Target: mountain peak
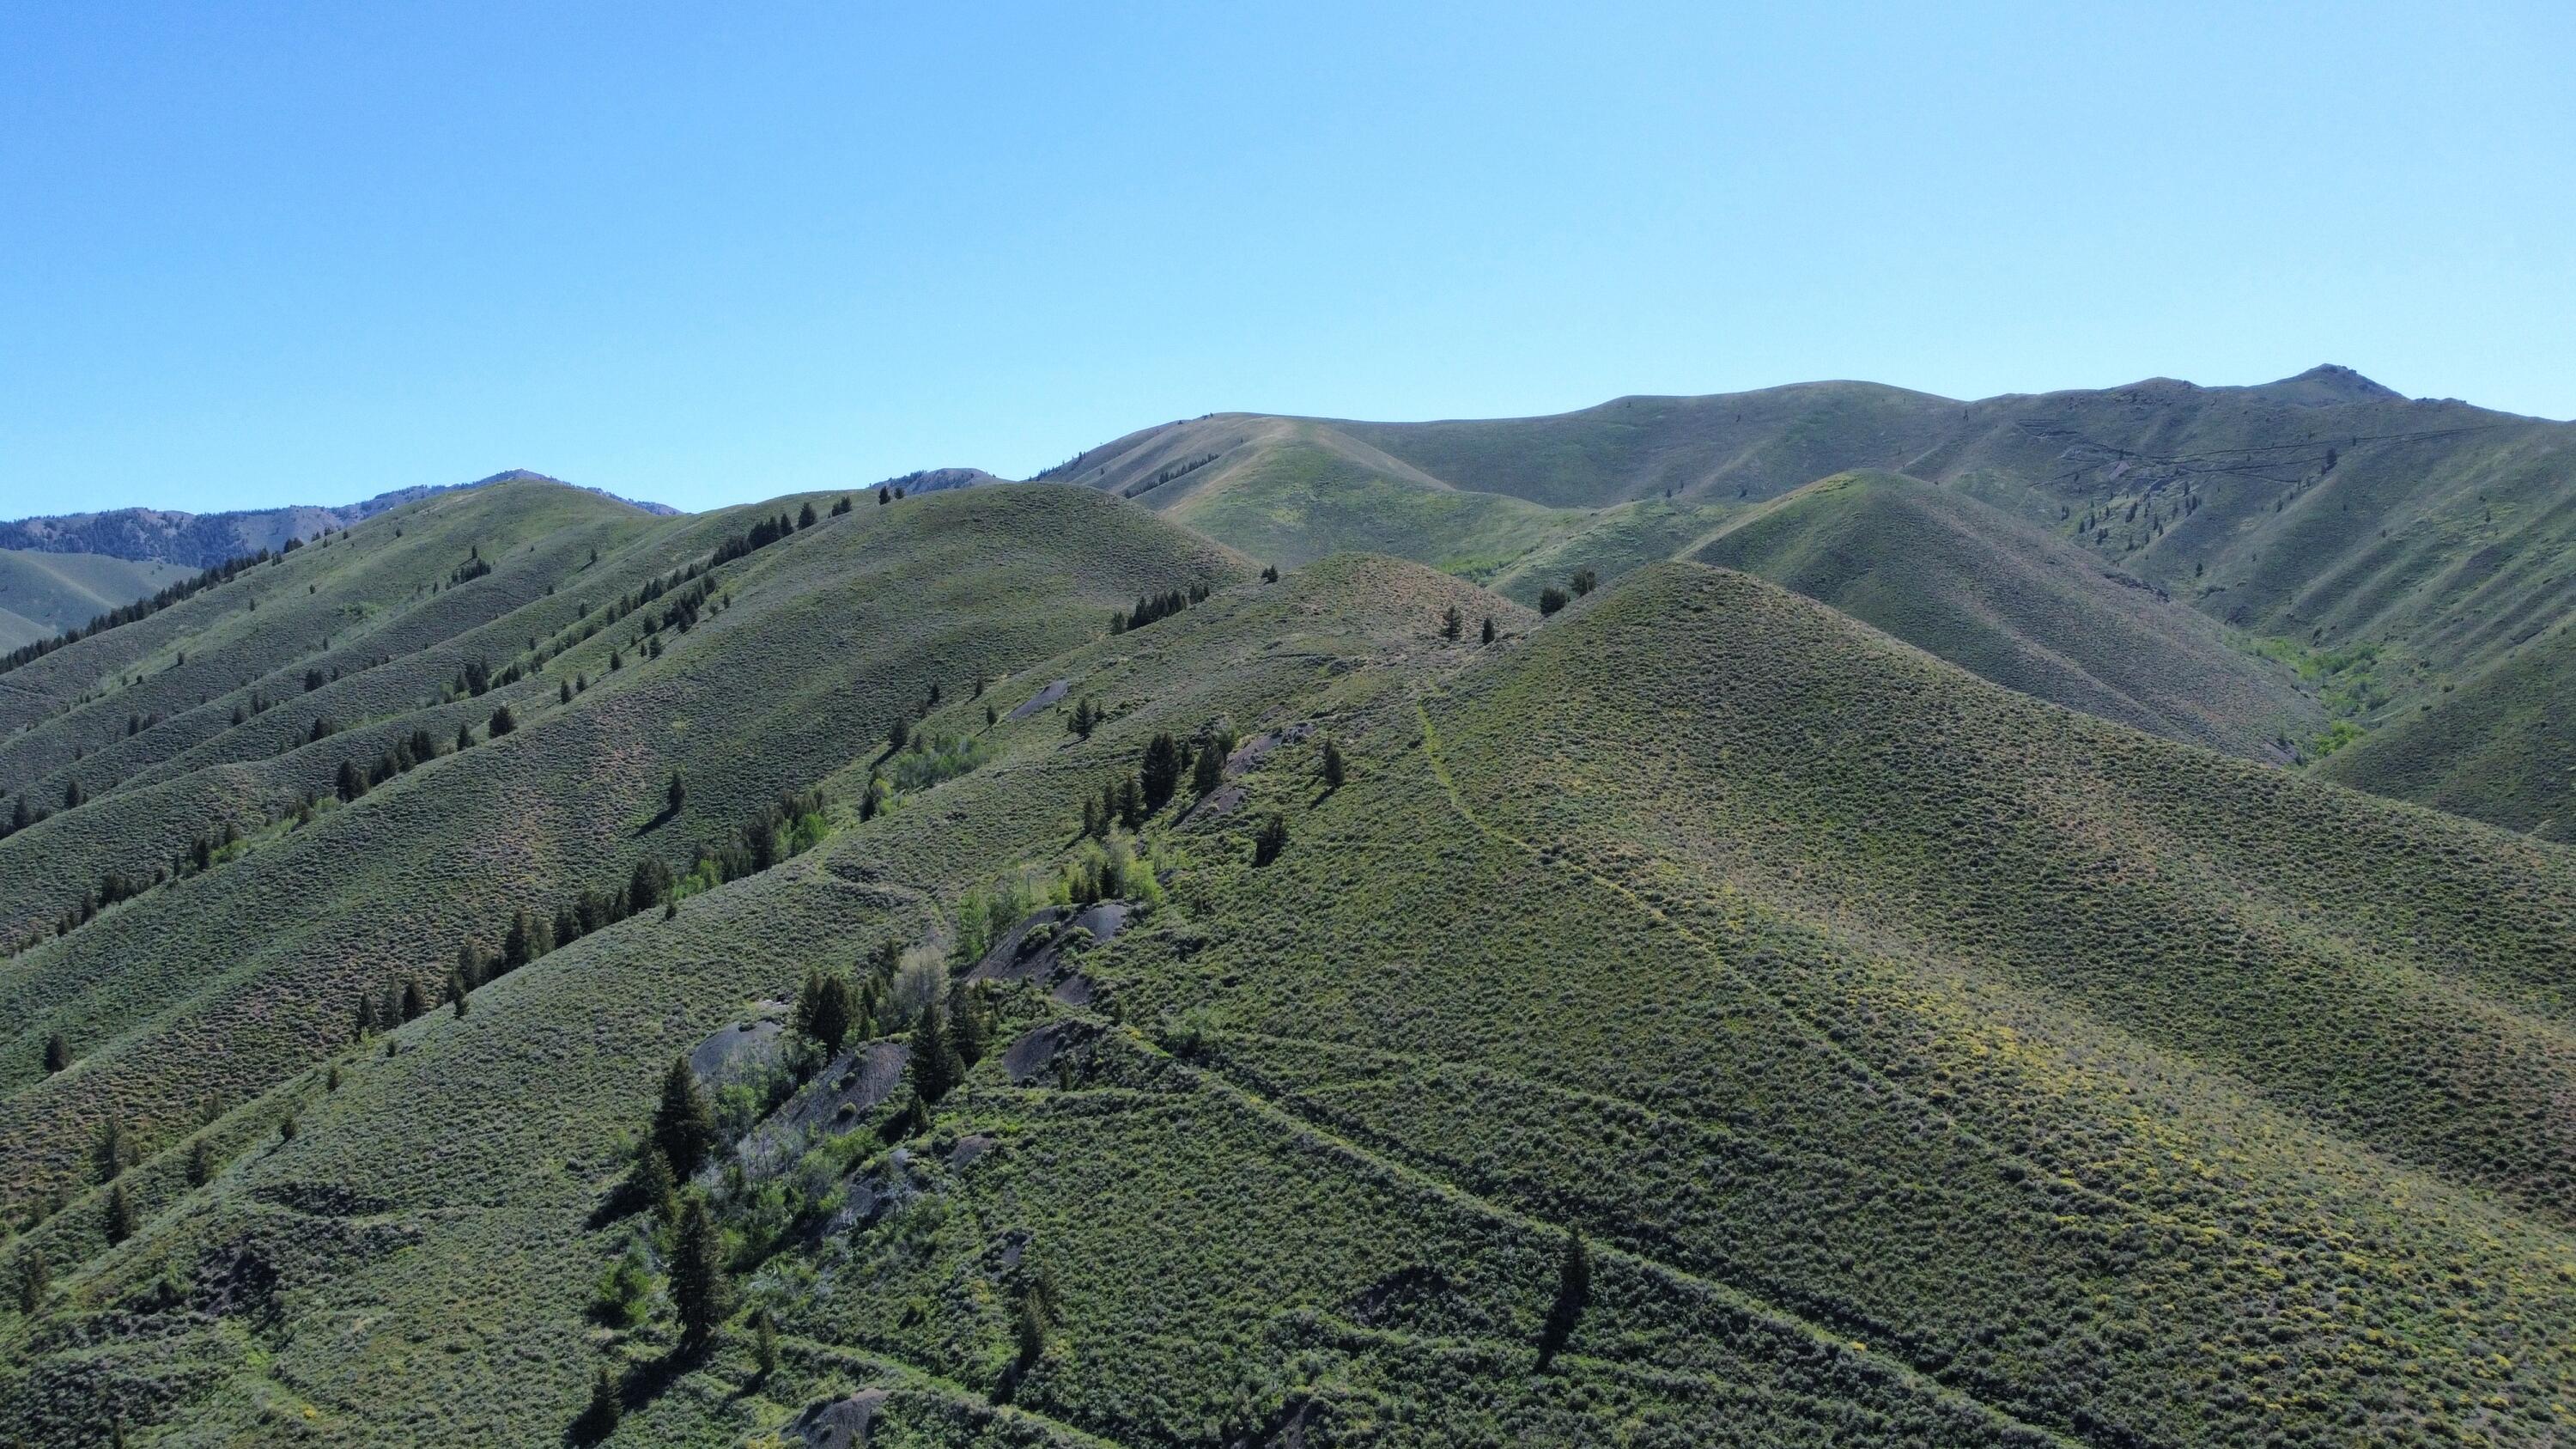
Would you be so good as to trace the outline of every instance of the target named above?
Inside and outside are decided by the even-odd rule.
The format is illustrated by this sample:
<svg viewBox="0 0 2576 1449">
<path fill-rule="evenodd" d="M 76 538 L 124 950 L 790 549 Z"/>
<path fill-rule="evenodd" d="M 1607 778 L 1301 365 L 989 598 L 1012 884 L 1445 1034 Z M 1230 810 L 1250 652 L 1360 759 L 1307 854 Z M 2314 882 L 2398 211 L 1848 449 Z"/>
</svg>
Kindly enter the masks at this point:
<svg viewBox="0 0 2576 1449">
<path fill-rule="evenodd" d="M 2316 366 L 2296 375 L 2253 389 L 2300 405 L 2318 406 L 2346 403 L 2404 401 L 2403 395 L 2346 366 L 2328 363 Z"/>
</svg>

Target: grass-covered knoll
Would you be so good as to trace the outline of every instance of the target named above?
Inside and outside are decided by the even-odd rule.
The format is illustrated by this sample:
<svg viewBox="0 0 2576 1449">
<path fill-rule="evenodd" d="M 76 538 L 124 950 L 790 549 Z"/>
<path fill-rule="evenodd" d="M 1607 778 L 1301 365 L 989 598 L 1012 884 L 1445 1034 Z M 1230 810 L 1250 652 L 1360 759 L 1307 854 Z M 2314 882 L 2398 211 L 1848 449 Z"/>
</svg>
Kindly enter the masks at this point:
<svg viewBox="0 0 2576 1449">
<path fill-rule="evenodd" d="M 1655 497 L 1612 506 L 1591 514 L 1580 531 L 1528 554 L 1503 573 L 1487 581 L 1489 588 L 1534 608 L 1549 588 L 1565 589 L 1569 580 L 1587 571 L 1597 579 L 1614 579 L 1646 564 L 1690 553 L 1739 510 L 1737 505 Z"/>
<path fill-rule="evenodd" d="M 1215 451 L 1225 439 L 1209 439 L 1209 452 L 1162 465 L 1144 479 L 1195 461 L 1198 465 L 1138 495 L 1139 500 L 1256 558 L 1291 566 L 1336 552 L 1372 551 L 1414 558 L 1468 578 L 1487 578 L 1582 526 L 1583 516 L 1488 492 L 1450 487 L 1315 424 L 1272 419 L 1230 449 Z"/>
<path fill-rule="evenodd" d="M 605 553 L 663 523 L 625 504 L 560 485 L 520 484 L 441 495 L 299 548 L 139 621 L 109 630 L 10 671 L 0 695 L 0 788 L 13 793 L 53 780 L 142 730 L 151 732 L 219 699 L 259 691 L 272 702 L 301 692 L 309 669 L 342 670 L 403 653 L 531 601 L 596 550 Z M 539 568 L 518 557 L 533 547 L 572 555 Z M 83 785 L 102 794 L 113 781 L 102 766 Z M 459 581 L 479 561 L 493 572 Z M 168 736 L 194 744 L 200 732 Z M 165 757 L 157 741 L 143 758 Z"/>
<path fill-rule="evenodd" d="M 2366 705 L 2289 742 L 2312 758 L 2477 676 L 2576 611 L 2576 575 L 2560 563 L 2576 540 L 2576 425 L 2498 414 L 2454 401 L 2407 400 L 2343 368 L 2324 367 L 2259 387 L 2202 387 L 2163 378 L 2117 387 L 1957 402 L 1863 383 L 1824 383 L 1697 398 L 1630 398 L 1554 417 L 1390 424 L 1226 413 L 1144 430 L 1079 454 L 1050 475 L 1181 512 L 1198 528 L 1256 554 L 1293 560 L 1338 547 L 1381 548 L 1499 586 L 1525 602 L 1583 568 L 1605 581 L 1655 558 L 1688 554 L 1702 535 L 1645 512 L 1623 517 L 1618 503 L 1747 505 L 1846 470 L 1893 470 L 1959 489 L 2123 573 L 2265 645 L 2335 655 L 2371 650 L 2379 662 Z M 1196 499 L 1226 477 L 1258 481 L 1230 502 Z M 2464 712 L 2445 737 L 2470 742 L 2485 722 Z M 1606 513 L 1518 514 L 1501 501 Z M 2080 656 L 2080 642 L 2042 646 Z"/>
<path fill-rule="evenodd" d="M 2576 841 L 2576 719 L 2569 710 L 2576 697 L 2576 639 L 2563 624 L 2462 685 L 2391 719 L 2383 728 L 2333 756 L 2320 772 L 2345 784 L 2493 822 L 2557 841 Z"/>
<path fill-rule="evenodd" d="M 1654 564 L 1547 620 L 1457 579 L 1388 559 L 1326 559 L 1274 582 L 1110 499 L 1049 489 L 967 490 L 824 522 L 750 554 L 723 605 L 649 661 L 128 913 L 316 842 L 360 862 L 327 899 L 343 933 L 430 911 L 428 890 L 373 888 L 396 838 L 473 869 L 502 852 L 555 889 L 722 825 L 776 766 L 837 800 L 831 837 L 784 863 L 595 932 L 352 1054 L 332 1035 L 213 1125 L 213 1180 L 189 1186 L 187 1130 L 144 1134 L 122 1244 L 95 1182 L 0 1255 L 0 1277 L 41 1251 L 55 1278 L 32 1322 L 0 1308 L 0 1412 L 74 1441 L 122 1410 L 135 1442 L 562 1444 L 606 1369 L 626 1444 L 791 1442 L 821 1405 L 875 1406 L 877 1442 L 1197 1444 L 2538 1444 L 2565 1437 L 2576 1380 L 2576 1132 L 2568 970 L 2576 865 L 2564 850 L 2141 734 L 2002 690 L 1781 588 L 1697 564 Z M 890 951 L 900 1004 L 959 982 L 993 899 L 1005 921 L 1107 870 L 1132 912 L 1113 936 L 1051 923 L 1042 973 L 1006 946 L 977 1002 L 984 1053 L 934 1104 L 897 1085 L 796 1143 L 698 1175 L 732 1305 L 702 1347 L 682 1339 L 682 1228 L 627 1189 L 670 1060 L 776 1013 L 817 968 L 867 981 Z M 1162 738 L 1233 753 L 1135 831 L 1082 840 L 1086 803 L 1142 769 Z M 1109 635 L 1107 608 L 1198 582 L 1207 599 Z M 887 1005 L 867 1053 L 927 1050 L 921 1017 Z M 729 1141 L 773 1100 L 755 1076 L 715 1100 Z M 79 1103 L 21 1073 L 0 1110 Z M 689 781 L 681 819 L 655 827 L 672 763 Z M 440 819 L 396 812 L 446 775 Z M 119 1088 L 116 1051 L 65 1074 Z M 927 748 L 883 759 L 892 717 Z M 298 968 L 269 957 L 272 1014 Z"/>
<path fill-rule="evenodd" d="M 407 979 L 436 987 L 461 940 L 495 947 L 516 906 L 551 913 L 582 889 L 614 888 L 648 855 L 675 869 L 781 790 L 801 789 L 873 750 L 891 722 L 936 683 L 953 695 L 1104 628 L 1111 608 L 1141 592 L 1248 576 L 1250 567 L 1144 513 L 1078 490 L 1017 488 L 949 494 L 824 519 L 708 574 L 712 601 L 693 628 L 662 628 L 640 649 L 641 615 L 554 655 L 539 675 L 475 699 L 425 709 L 441 754 L 347 804 L 327 803 L 306 826 L 272 830 L 239 859 L 171 883 L 0 965 L 0 1130 L 13 1166 L 0 1191 L 14 1205 L 79 1183 L 88 1136 L 117 1115 L 152 1149 L 174 1140 L 206 1093 L 229 1103 L 254 1094 L 346 1039 L 358 990 Z M 385 743 L 365 732 L 302 745 L 279 764 L 328 789 L 338 763 L 375 761 Z M 39 847 L 47 835 L 118 808 L 121 796 L 63 814 L 27 833 Z M 69 1042 L 78 1065 L 46 1077 L 39 1058 L 51 1035 Z M 688 779 L 687 805 L 675 818 L 662 807 L 673 769 Z M 474 722 L 472 748 L 448 749 L 458 715 Z M 518 727 L 495 739 L 488 718 L 506 704 Z M 593 682 L 568 705 L 557 701 L 577 674 Z M 210 772 L 247 790 L 240 766 Z"/>
<path fill-rule="evenodd" d="M 136 561 L 91 554 L 53 554 L 0 548 L 0 653 L 81 627 L 98 616 L 188 577 L 192 570 L 160 561 Z"/>
<path fill-rule="evenodd" d="M 2005 687 L 2110 720 L 2243 755 L 2283 759 L 2318 728 L 2323 712 L 2297 688 L 2295 674 L 2234 649 L 2210 622 L 2160 600 L 2154 590 L 2034 527 L 1953 490 L 1882 472 L 1845 474 L 1818 481 L 1729 522 L 1691 555 L 1697 560 L 1750 572 L 1825 603 Z"/>
</svg>

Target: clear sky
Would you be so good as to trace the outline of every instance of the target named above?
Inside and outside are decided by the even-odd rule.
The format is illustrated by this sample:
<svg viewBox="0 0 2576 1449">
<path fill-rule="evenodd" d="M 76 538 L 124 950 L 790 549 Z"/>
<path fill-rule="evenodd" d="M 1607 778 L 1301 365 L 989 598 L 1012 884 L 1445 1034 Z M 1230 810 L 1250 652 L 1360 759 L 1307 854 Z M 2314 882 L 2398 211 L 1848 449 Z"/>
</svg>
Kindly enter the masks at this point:
<svg viewBox="0 0 2576 1449">
<path fill-rule="evenodd" d="M 1229 408 L 1393 419 L 1554 412 L 1633 392 L 1713 392 L 1825 377 L 1862 377 L 1958 396 L 2114 384 L 2153 374 L 2252 383 L 2335 360 L 2400 389 L 2566 418 L 2576 399 L 2576 5 L 2524 4 L 1557 5 L 1203 4 L 165 4 L 0 0 L 0 516 L 141 504 L 199 510 L 354 498 L 521 466 L 689 508 L 962 463 L 1020 476 L 1140 425 Z"/>
</svg>

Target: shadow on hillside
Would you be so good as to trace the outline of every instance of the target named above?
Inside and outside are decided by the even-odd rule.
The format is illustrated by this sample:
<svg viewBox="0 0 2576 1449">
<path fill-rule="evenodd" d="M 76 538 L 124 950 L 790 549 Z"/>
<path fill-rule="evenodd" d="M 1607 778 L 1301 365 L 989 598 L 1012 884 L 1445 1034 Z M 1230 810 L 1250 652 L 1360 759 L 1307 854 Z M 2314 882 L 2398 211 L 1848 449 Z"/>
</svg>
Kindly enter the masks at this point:
<svg viewBox="0 0 2576 1449">
<path fill-rule="evenodd" d="M 648 834 L 675 819 L 679 812 L 678 807 L 666 807 L 635 830 L 634 836 L 639 837 Z"/>
</svg>

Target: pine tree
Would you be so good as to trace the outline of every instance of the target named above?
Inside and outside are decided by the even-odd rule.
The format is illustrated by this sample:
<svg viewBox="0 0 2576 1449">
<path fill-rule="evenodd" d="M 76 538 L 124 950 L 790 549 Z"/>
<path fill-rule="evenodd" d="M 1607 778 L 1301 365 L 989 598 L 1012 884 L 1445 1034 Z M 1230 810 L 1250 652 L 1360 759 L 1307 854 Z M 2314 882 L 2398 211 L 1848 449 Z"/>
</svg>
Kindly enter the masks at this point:
<svg viewBox="0 0 2576 1449">
<path fill-rule="evenodd" d="M 455 740 L 455 750 L 461 752 L 471 748 L 474 742 L 470 724 L 459 724 Z"/>
<path fill-rule="evenodd" d="M 653 1124 L 653 1141 L 667 1158 L 676 1177 L 683 1180 L 694 1175 L 707 1158 L 714 1143 L 715 1131 L 711 1104 L 685 1057 L 675 1057 L 666 1073 Z"/>
<path fill-rule="evenodd" d="M 1442 638 L 1453 641 L 1460 638 L 1463 628 L 1463 615 L 1457 607 L 1453 605 L 1445 609 L 1442 616 Z"/>
<path fill-rule="evenodd" d="M 920 1021 L 912 1035 L 909 1068 L 916 1095 L 926 1104 L 936 1103 L 954 1087 L 962 1075 L 962 1069 L 955 1057 L 944 1014 L 935 1000 L 925 1007 Z"/>
<path fill-rule="evenodd" d="M 131 1148 L 121 1118 L 111 1115 L 101 1125 L 94 1151 L 94 1164 L 98 1173 L 98 1180 L 103 1183 L 114 1181 L 129 1163 Z"/>
<path fill-rule="evenodd" d="M 909 717 L 899 715 L 893 722 L 888 731 L 888 750 L 890 754 L 902 751 L 911 739 L 911 722 Z"/>
<path fill-rule="evenodd" d="M 604 1365 L 597 1369 L 589 1402 L 583 1414 L 583 1433 L 593 1441 L 604 1439 L 616 1429 L 622 1420 L 621 1386 L 618 1377 L 612 1369 Z"/>
<path fill-rule="evenodd" d="M 44 1068 L 48 1075 L 55 1074 L 65 1070 L 70 1066 L 72 1059 L 69 1047 L 64 1037 L 59 1032 L 48 1035 L 44 1050 Z"/>
<path fill-rule="evenodd" d="M 960 991 L 948 1025 L 948 1042 L 962 1069 L 969 1068 L 982 1059 L 987 1050 L 990 1030 L 982 1000 L 975 991 Z"/>
<path fill-rule="evenodd" d="M 723 1321 L 729 1296 L 722 1265 L 721 1232 L 704 1200 L 694 1193 L 685 1197 L 680 1210 L 669 1272 L 670 1287 L 686 1340 L 703 1344 Z"/>
<path fill-rule="evenodd" d="M 49 1266 L 41 1250 L 30 1247 L 21 1254 L 17 1277 L 17 1303 L 22 1317 L 33 1317 L 42 1306 L 50 1284 Z"/>
<path fill-rule="evenodd" d="M 666 812 L 675 818 L 684 807 L 687 799 L 687 789 L 681 770 L 673 768 L 666 787 Z"/>
<path fill-rule="evenodd" d="M 336 1061 L 327 1066 L 324 1086 L 327 1092 L 336 1093 L 342 1084 L 342 1075 L 340 1066 Z"/>
<path fill-rule="evenodd" d="M 1581 597 L 1587 595 L 1597 587 L 1597 576 L 1594 570 L 1588 568 L 1576 572 L 1568 582 L 1575 597 Z"/>
<path fill-rule="evenodd" d="M 1137 778 L 1131 774 L 1118 784 L 1118 814 L 1121 824 L 1131 832 L 1141 828 L 1147 816 L 1143 790 Z"/>
<path fill-rule="evenodd" d="M 400 1011 L 402 1021 L 407 1023 L 417 1019 L 426 1013 L 431 1004 L 426 993 L 417 981 L 406 981 L 403 986 Z"/>
<path fill-rule="evenodd" d="M 1211 736 L 1199 744 L 1193 764 L 1192 787 L 1194 796 L 1203 797 L 1212 793 L 1223 785 L 1225 760 L 1228 753 L 1221 738 Z"/>
<path fill-rule="evenodd" d="M 1562 610 L 1570 602 L 1565 590 L 1552 586 L 1543 589 L 1540 598 L 1539 608 L 1542 616 L 1550 616 Z"/>
<path fill-rule="evenodd" d="M 1098 799 L 1085 795 L 1082 806 L 1082 836 L 1087 839 L 1099 838 L 1105 834 L 1106 826 Z"/>
<path fill-rule="evenodd" d="M 798 529 L 811 528 L 818 522 L 818 517 L 810 501 L 802 506 L 798 518 Z"/>
<path fill-rule="evenodd" d="M 213 1154 L 209 1141 L 202 1135 L 191 1140 L 186 1166 L 186 1181 L 191 1188 L 201 1187 L 211 1180 L 214 1170 Z"/>
<path fill-rule="evenodd" d="M 847 979 L 837 972 L 816 971 L 809 974 L 796 1006 L 796 1027 L 801 1035 L 821 1046 L 827 1058 L 836 1055 L 857 1024 L 858 1004 Z"/>
<path fill-rule="evenodd" d="M 1328 737 L 1324 744 L 1322 755 L 1322 774 L 1328 788 L 1337 789 L 1341 787 L 1346 777 L 1345 761 L 1336 741 Z"/>
<path fill-rule="evenodd" d="M 125 1185 L 120 1182 L 112 1187 L 106 1203 L 104 1217 L 104 1231 L 110 1245 L 120 1244 L 132 1236 L 137 1227 L 136 1214 Z"/>
<path fill-rule="evenodd" d="M 496 709 L 488 721 L 487 736 L 496 739 L 512 732 L 516 727 L 515 717 L 509 707 L 505 704 Z"/>
<path fill-rule="evenodd" d="M 1488 616 L 1483 619 L 1481 634 L 1481 643 L 1488 645 L 1494 643 L 1499 635 L 1492 617 Z"/>
<path fill-rule="evenodd" d="M 772 1317 L 765 1309 L 756 1314 L 754 1324 L 754 1354 L 756 1373 L 764 1381 L 776 1373 L 779 1362 L 778 1334 Z"/>
<path fill-rule="evenodd" d="M 1179 745 L 1169 732 L 1158 732 L 1149 743 L 1143 754 L 1140 772 L 1140 781 L 1145 813 L 1149 815 L 1161 809 L 1172 799 L 1178 788 L 1182 767 Z"/>
<path fill-rule="evenodd" d="M 667 1157 L 657 1145 L 647 1141 L 640 1149 L 637 1166 L 632 1180 L 636 1197 L 662 1221 L 669 1222 L 676 1220 L 678 1184 Z"/>
</svg>

